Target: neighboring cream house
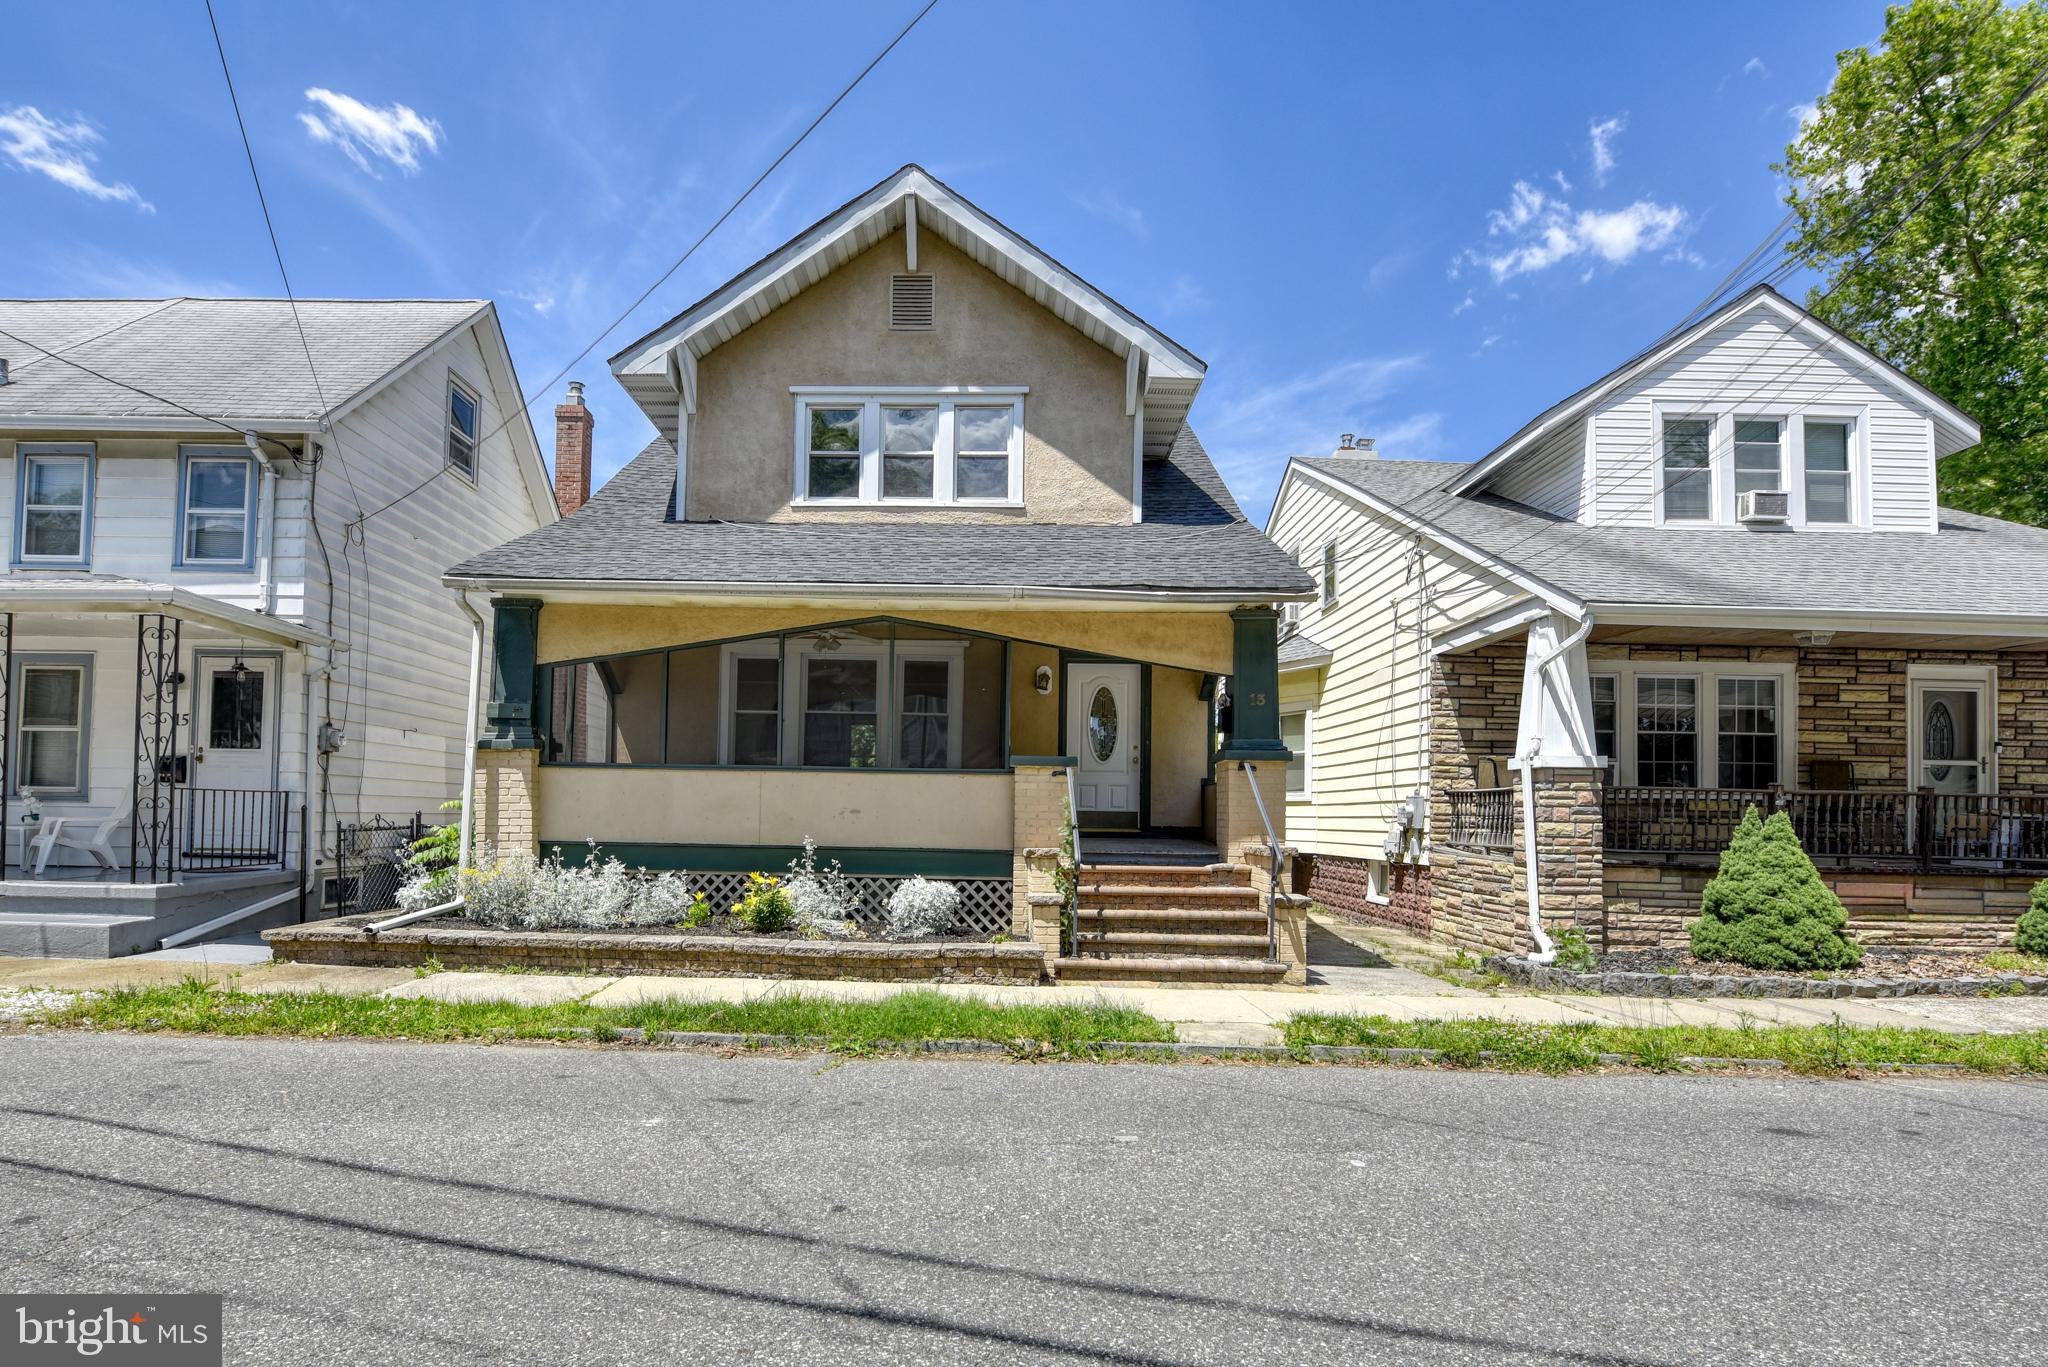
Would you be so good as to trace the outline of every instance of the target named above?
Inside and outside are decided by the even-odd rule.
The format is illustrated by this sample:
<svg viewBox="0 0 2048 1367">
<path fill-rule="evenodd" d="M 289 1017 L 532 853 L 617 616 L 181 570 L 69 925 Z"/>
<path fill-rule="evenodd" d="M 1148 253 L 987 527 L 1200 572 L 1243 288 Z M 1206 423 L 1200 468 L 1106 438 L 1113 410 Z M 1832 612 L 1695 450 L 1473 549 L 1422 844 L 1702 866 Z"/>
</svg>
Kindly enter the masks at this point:
<svg viewBox="0 0 2048 1367">
<path fill-rule="evenodd" d="M 1206 371 L 1201 360 L 914 165 L 874 186 L 612 359 L 613 374 L 659 430 L 639 457 L 562 522 L 453 565 L 448 584 L 494 595 L 498 641 L 476 792 L 479 831 L 501 845 L 558 847 L 575 859 L 590 840 L 638 865 L 688 868 L 717 894 L 753 870 L 778 871 L 810 835 L 878 900 L 902 877 L 928 873 L 960 884 L 970 928 L 1037 939 L 1063 976 L 1262 980 L 1302 974 L 1300 908 L 1262 884 L 1281 829 L 1274 604 L 1306 593 L 1307 579 L 1242 516 L 1185 420 Z M 1072 938 L 1063 940 L 1049 873 L 1070 808 L 1090 867 Z M 557 459 L 560 470 L 587 469 L 588 426 L 572 403 Z M 1213 865 L 1208 894 L 1161 892 L 1167 862 Z M 1215 734 L 1217 691 L 1233 679 L 1230 733 Z"/>
<path fill-rule="evenodd" d="M 1480 462 L 1377 461 L 1368 445 L 1290 463 L 1268 529 L 1320 581 L 1317 599 L 1292 612 L 1280 646 L 1282 734 L 1305 752 L 1287 807 L 1305 886 L 1323 902 L 1477 948 L 1529 947 L 1532 915 L 1614 946 L 1678 943 L 1714 861 L 1745 806 L 1786 810 L 1865 937 L 1982 945 L 2008 939 L 2030 882 L 2048 871 L 2048 532 L 1938 507 L 1935 463 L 1978 440 L 1971 418 L 1766 287 L 1752 290 L 1541 414 Z"/>
<path fill-rule="evenodd" d="M 0 300 L 0 479 L 10 494 L 0 519 L 9 565 L 0 593 L 0 818 L 6 829 L 0 953 L 128 953 L 219 915 L 308 889 L 317 907 L 337 824 L 434 808 L 461 791 L 473 621 L 437 578 L 447 558 L 555 521 L 553 498 L 493 306 L 476 300 L 343 301 L 282 299 Z M 103 875 L 93 843 L 117 866 Z"/>
</svg>

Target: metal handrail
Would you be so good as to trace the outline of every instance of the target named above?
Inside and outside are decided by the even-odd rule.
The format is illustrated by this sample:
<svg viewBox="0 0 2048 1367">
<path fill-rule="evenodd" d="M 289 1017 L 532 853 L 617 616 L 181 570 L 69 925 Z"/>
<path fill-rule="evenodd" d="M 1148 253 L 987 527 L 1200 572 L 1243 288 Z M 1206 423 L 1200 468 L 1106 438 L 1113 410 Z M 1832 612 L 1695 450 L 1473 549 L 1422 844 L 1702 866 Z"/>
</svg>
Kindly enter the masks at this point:
<svg viewBox="0 0 2048 1367">
<path fill-rule="evenodd" d="M 1269 960 L 1277 960 L 1277 924 L 1276 901 L 1284 857 L 1283 850 L 1258 786 L 1256 771 L 1248 761 L 1239 761 L 1240 770 L 1247 776 L 1256 807 L 1266 833 L 1271 865 L 1266 902 L 1269 936 Z"/>
<path fill-rule="evenodd" d="M 1070 765 L 1064 769 L 1067 797 L 1067 832 L 1072 842 L 1074 863 L 1072 891 L 1067 896 L 1068 925 L 1067 932 L 1067 956 L 1078 959 L 1078 921 L 1080 906 L 1081 835 L 1074 766 Z"/>
</svg>

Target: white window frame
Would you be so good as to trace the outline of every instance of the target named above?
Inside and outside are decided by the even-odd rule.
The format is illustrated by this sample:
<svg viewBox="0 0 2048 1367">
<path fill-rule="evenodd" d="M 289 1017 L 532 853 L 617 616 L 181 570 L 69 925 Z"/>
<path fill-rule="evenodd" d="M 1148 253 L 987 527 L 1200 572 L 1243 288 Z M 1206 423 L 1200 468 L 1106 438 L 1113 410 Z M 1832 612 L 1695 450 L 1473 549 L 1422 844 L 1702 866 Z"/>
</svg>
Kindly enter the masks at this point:
<svg viewBox="0 0 2048 1367">
<path fill-rule="evenodd" d="M 1924 728 L 1921 722 L 1922 694 L 1928 687 L 1977 686 L 1984 690 L 1984 705 L 1980 710 L 1978 739 L 1986 762 L 1981 772 L 1980 794 L 1994 795 L 2000 791 L 2000 740 L 1999 736 L 2000 682 L 1998 665 L 1935 662 L 1907 662 L 1906 725 L 1908 742 L 1907 782 L 1917 786 L 1924 762 Z"/>
<path fill-rule="evenodd" d="M 1789 495 L 1791 527 L 1826 532 L 1859 532 L 1871 529 L 1868 434 L 1870 425 L 1868 405 L 1831 403 L 1791 404 L 1769 409 L 1710 409 L 1658 402 L 1650 407 L 1656 454 L 1651 464 L 1653 525 L 1681 528 L 1737 527 L 1733 437 L 1737 421 L 1775 421 L 1779 426 L 1781 488 Z M 1664 494 L 1664 428 L 1667 421 L 1702 420 L 1710 422 L 1709 464 L 1711 520 L 1671 519 L 1666 517 Z M 1846 423 L 1849 427 L 1850 522 L 1844 523 L 1809 523 L 1806 510 L 1804 428 L 1808 420 Z"/>
<path fill-rule="evenodd" d="M 15 521 L 12 549 L 12 563 L 22 568 L 90 566 L 91 560 L 96 493 L 97 449 L 92 443 L 18 443 L 15 448 L 17 491 L 14 501 Z M 80 507 L 80 547 L 76 555 L 31 555 L 27 550 L 28 495 L 31 466 L 38 463 L 75 463 L 82 465 L 83 498 Z M 60 505 L 36 505 L 63 511 L 72 511 Z"/>
<path fill-rule="evenodd" d="M 89 802 L 91 786 L 90 751 L 95 656 L 91 653 L 22 652 L 14 656 L 14 675 L 9 681 L 14 720 L 7 776 L 11 791 L 18 796 L 29 790 L 23 786 L 28 735 L 42 731 L 75 732 L 78 738 L 76 785 L 62 788 L 36 787 L 32 788 L 39 802 Z M 69 726 L 31 725 L 25 720 L 26 680 L 30 671 L 70 672 L 78 675 L 78 721 Z"/>
<path fill-rule="evenodd" d="M 944 507 L 1023 507 L 1024 405 L 1029 386 L 793 386 L 793 506 L 919 508 Z M 1011 410 L 1007 492 L 1000 498 L 970 498 L 955 495 L 955 409 L 962 407 L 1006 407 Z M 933 495 L 926 499 L 882 496 L 882 407 L 935 407 L 939 410 L 934 452 Z M 851 497 L 813 497 L 809 491 L 809 407 L 858 408 L 862 410 L 858 493 Z"/>
<path fill-rule="evenodd" d="M 1367 885 L 1365 895 L 1368 901 L 1381 905 L 1389 905 L 1391 901 L 1389 888 L 1390 882 L 1390 867 L 1387 861 L 1379 859 L 1366 859 Z"/>
<path fill-rule="evenodd" d="M 943 772 L 961 768 L 965 659 L 969 643 L 965 640 L 939 639 L 896 640 L 894 670 L 887 667 L 891 643 L 886 639 L 841 636 L 838 648 L 826 651 L 813 641 L 792 637 L 784 650 L 773 640 L 729 643 L 721 647 L 718 750 L 721 765 L 733 766 L 733 703 L 737 696 L 736 661 L 741 658 L 781 659 L 779 696 L 781 749 L 779 766 L 749 765 L 750 769 L 811 767 L 802 764 L 803 725 L 808 691 L 808 660 L 833 656 L 877 659 L 877 769 L 899 769 L 900 764 L 902 676 L 904 663 L 913 660 L 941 660 L 948 664 L 947 770 L 919 769 L 910 772 Z"/>
<path fill-rule="evenodd" d="M 1590 662 L 1589 676 L 1610 676 L 1616 678 L 1617 701 L 1616 754 L 1609 757 L 1615 787 L 1638 787 L 1636 714 L 1638 678 L 1685 678 L 1697 680 L 1697 733 L 1699 740 L 1698 776 L 1702 788 L 1719 789 L 1718 708 L 1719 682 L 1724 679 L 1769 679 L 1776 682 L 1778 694 L 1779 782 L 1788 787 L 1796 786 L 1799 725 L 1796 665 L 1790 662 L 1628 660 L 1596 658 Z"/>
<path fill-rule="evenodd" d="M 177 506 L 179 516 L 174 562 L 176 567 L 250 569 L 254 562 L 257 498 L 260 475 L 255 459 L 245 448 L 191 446 L 180 448 L 180 467 Z M 229 511 L 225 509 L 194 509 L 191 500 L 193 472 L 202 465 L 235 465 L 245 469 L 241 551 L 231 557 L 200 557 L 189 553 L 189 531 L 194 513 L 217 515 Z"/>
<path fill-rule="evenodd" d="M 444 426 L 443 461 L 446 468 L 474 487 L 480 482 L 481 446 L 483 438 L 484 412 L 479 390 L 451 368 L 448 373 L 443 409 Z M 463 435 L 456 425 L 453 412 L 453 397 L 459 390 L 472 404 L 477 432 Z M 470 465 L 466 470 L 455 462 L 450 455 L 450 445 L 458 441 L 467 442 L 470 454 Z"/>
<path fill-rule="evenodd" d="M 1609 667 L 1589 670 L 1588 716 L 1595 717 L 1592 707 L 1592 686 L 1602 680 L 1612 681 L 1614 685 L 1614 719 L 1613 752 L 1600 756 L 1606 763 L 1610 783 L 1619 784 L 1619 776 L 1622 771 L 1620 756 L 1623 711 L 1626 705 L 1625 681 L 1619 672 Z M 1597 717 L 1590 737 L 1598 744 Z"/>
<path fill-rule="evenodd" d="M 1321 577 L 1319 603 L 1322 610 L 1330 610 L 1339 604 L 1339 577 L 1338 572 L 1340 560 L 1338 542 L 1333 539 L 1323 542 L 1320 559 Z"/>
<path fill-rule="evenodd" d="M 1286 719 L 1291 716 L 1301 716 L 1303 741 L 1301 749 L 1302 775 L 1303 786 L 1300 790 L 1283 789 L 1283 799 L 1288 802 L 1312 802 L 1314 795 L 1313 754 L 1314 748 L 1314 708 L 1310 706 L 1282 707 L 1279 712 L 1283 734 Z"/>
</svg>

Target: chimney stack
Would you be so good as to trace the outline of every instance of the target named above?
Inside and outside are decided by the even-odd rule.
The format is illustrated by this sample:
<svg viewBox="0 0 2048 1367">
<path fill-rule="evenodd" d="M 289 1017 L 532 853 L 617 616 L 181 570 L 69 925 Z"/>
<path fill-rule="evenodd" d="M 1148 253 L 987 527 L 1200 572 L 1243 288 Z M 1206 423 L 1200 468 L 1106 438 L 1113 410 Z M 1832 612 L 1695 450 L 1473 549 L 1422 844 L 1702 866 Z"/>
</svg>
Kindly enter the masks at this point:
<svg viewBox="0 0 2048 1367">
<path fill-rule="evenodd" d="M 559 509 L 564 516 L 574 513 L 588 501 L 591 490 L 592 439 L 595 419 L 584 403 L 582 381 L 569 381 L 567 400 L 556 407 L 555 472 L 555 492 Z"/>
<path fill-rule="evenodd" d="M 1376 439 L 1372 437 L 1361 437 L 1351 433 L 1342 433 L 1337 449 L 1333 453 L 1334 458 L 1361 459 L 1376 459 L 1380 456 L 1376 449 Z"/>
</svg>

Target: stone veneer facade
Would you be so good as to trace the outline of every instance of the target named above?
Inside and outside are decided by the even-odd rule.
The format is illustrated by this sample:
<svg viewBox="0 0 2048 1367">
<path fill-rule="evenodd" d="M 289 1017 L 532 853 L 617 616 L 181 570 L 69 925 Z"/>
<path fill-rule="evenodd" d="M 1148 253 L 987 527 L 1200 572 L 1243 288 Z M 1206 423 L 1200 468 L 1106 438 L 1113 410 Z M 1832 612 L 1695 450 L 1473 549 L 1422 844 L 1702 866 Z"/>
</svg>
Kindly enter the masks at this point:
<svg viewBox="0 0 2048 1367">
<path fill-rule="evenodd" d="M 1907 787 L 1909 663 L 1986 664 L 1997 668 L 2000 787 L 2003 792 L 2048 793 L 2048 652 L 1924 651 L 1851 647 L 1595 644 L 1588 649 L 1590 667 L 1622 659 L 1638 664 L 1712 662 L 1793 663 L 1797 690 L 1797 785 L 1810 786 L 1814 759 L 1849 761 L 1859 788 Z M 1605 862 L 1601 833 L 1602 772 L 1540 770 L 1537 799 L 1545 923 L 1550 929 L 1574 920 L 1594 945 L 1617 949 L 1683 945 L 1712 868 L 1709 862 Z M 2034 877 L 1967 872 L 1823 871 L 1849 911 L 1852 932 L 1866 943 L 1908 943 L 1932 947 L 1982 947 L 2010 943 L 2014 921 L 2025 908 Z M 1439 658 L 1432 666 L 1431 830 L 1449 831 L 1448 791 L 1516 783 L 1506 766 L 1516 744 L 1524 650 L 1518 639 Z M 1429 929 L 1437 938 L 1479 951 L 1528 950 L 1518 792 L 1513 855 L 1433 845 L 1428 873 Z"/>
</svg>

